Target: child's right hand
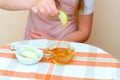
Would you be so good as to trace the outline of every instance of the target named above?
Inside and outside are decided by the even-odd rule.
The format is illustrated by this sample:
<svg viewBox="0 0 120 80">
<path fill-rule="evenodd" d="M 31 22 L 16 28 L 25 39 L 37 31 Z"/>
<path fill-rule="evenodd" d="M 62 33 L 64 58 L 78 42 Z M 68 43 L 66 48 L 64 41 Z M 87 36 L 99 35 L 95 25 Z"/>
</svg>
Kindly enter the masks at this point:
<svg viewBox="0 0 120 80">
<path fill-rule="evenodd" d="M 32 10 L 34 13 L 39 14 L 40 14 L 51 17 L 58 16 L 59 12 L 57 8 L 54 0 L 38 0 L 34 6 L 33 4 Z"/>
</svg>

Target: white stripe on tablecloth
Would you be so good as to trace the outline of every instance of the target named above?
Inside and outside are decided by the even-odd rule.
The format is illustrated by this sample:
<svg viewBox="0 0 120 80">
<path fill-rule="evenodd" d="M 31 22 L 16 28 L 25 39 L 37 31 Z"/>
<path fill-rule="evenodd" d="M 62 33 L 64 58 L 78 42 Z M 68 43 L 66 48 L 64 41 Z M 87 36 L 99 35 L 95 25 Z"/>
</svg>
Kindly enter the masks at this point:
<svg viewBox="0 0 120 80">
<path fill-rule="evenodd" d="M 9 53 L 14 53 L 14 52 L 8 49 L 0 49 L 0 52 Z"/>
<path fill-rule="evenodd" d="M 96 57 L 98 58 L 92 57 L 79 57 L 75 56 L 73 60 L 84 61 L 89 61 L 102 62 L 113 62 L 114 63 L 115 61 L 115 64 L 117 60 L 112 58 L 102 58 Z"/>
<path fill-rule="evenodd" d="M 54 74 L 57 75 L 68 76 L 80 78 L 94 78 L 92 77 L 99 79 L 111 79 L 114 77 L 110 75 L 113 74 L 111 72 L 111 68 L 107 67 L 106 68 L 102 67 L 97 67 L 93 66 L 95 67 L 90 66 L 92 67 L 88 66 L 87 67 L 85 66 L 79 66 L 69 65 L 68 67 L 68 64 L 66 68 L 66 66 L 63 66 L 55 65 L 54 69 L 52 73 L 54 76 Z M 90 71 L 93 70 L 92 72 Z"/>
<path fill-rule="evenodd" d="M 43 39 L 39 40 L 29 40 L 21 41 L 9 44 L 12 45 L 17 45 L 15 44 L 20 45 L 30 45 L 37 48 L 46 48 L 47 45 L 49 41 L 46 39 Z"/>
<path fill-rule="evenodd" d="M 100 48 L 92 45 L 83 43 L 79 43 L 79 44 L 75 42 L 69 42 L 72 47 L 76 49 L 74 50 L 77 52 L 91 52 L 105 54 L 109 54 L 107 52 Z"/>
<path fill-rule="evenodd" d="M 112 68 L 112 75 L 114 78 L 114 80 L 120 80 L 120 68 L 115 69 L 117 68 Z"/>
<path fill-rule="evenodd" d="M 7 76 L 0 76 L 0 80 L 37 80 L 35 79 L 27 78 L 15 77 L 11 76 L 13 77 Z M 39 78 L 39 80 L 40 80 L 40 79 Z"/>
</svg>

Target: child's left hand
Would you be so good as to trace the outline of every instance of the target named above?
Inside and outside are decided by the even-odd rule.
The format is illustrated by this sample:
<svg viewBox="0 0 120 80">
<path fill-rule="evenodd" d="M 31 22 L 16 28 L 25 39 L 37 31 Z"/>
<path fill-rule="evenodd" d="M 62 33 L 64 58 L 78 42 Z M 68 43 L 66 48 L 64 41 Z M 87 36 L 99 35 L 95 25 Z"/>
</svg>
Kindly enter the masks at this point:
<svg viewBox="0 0 120 80">
<path fill-rule="evenodd" d="M 30 36 L 30 39 L 51 39 L 49 40 L 53 39 L 54 39 L 54 38 L 45 33 L 40 32 L 36 30 L 37 31 L 31 31 L 27 34 Z"/>
</svg>

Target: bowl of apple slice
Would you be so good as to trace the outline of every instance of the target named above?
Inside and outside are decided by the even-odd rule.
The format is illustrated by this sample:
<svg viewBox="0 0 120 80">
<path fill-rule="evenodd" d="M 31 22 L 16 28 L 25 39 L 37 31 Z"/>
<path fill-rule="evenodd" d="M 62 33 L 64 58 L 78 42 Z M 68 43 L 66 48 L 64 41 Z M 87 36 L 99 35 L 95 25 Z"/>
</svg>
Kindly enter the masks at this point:
<svg viewBox="0 0 120 80">
<path fill-rule="evenodd" d="M 15 50 L 15 54 L 19 62 L 23 63 L 24 64 L 33 64 L 37 63 L 42 59 L 43 55 L 43 51 L 32 46 L 28 45 L 20 45 L 16 47 Z"/>
</svg>

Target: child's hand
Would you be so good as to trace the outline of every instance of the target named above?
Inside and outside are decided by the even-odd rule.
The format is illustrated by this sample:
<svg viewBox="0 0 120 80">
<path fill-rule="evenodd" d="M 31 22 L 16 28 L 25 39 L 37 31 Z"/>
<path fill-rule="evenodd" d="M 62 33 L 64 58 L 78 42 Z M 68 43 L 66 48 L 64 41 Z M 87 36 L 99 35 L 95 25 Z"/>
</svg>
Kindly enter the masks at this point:
<svg viewBox="0 0 120 80">
<path fill-rule="evenodd" d="M 54 38 L 45 33 L 43 33 L 39 31 L 35 30 L 36 31 L 31 31 L 28 33 L 29 37 L 29 39 L 54 39 Z"/>
<path fill-rule="evenodd" d="M 32 7 L 32 11 L 35 13 L 40 14 L 51 17 L 57 16 L 59 13 L 58 9 L 57 8 L 54 0 L 38 0 L 36 4 Z"/>
</svg>

